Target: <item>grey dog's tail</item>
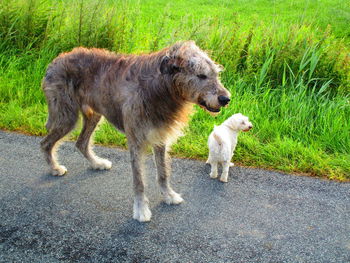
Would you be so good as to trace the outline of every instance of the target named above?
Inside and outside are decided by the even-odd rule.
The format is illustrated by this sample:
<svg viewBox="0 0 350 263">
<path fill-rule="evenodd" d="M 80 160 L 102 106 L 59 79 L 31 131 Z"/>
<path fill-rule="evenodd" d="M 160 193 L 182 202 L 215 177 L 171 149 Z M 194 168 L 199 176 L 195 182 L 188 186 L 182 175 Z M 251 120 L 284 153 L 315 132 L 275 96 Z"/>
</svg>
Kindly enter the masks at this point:
<svg viewBox="0 0 350 263">
<path fill-rule="evenodd" d="M 64 126 L 73 126 L 76 122 L 78 117 L 79 109 L 79 105 L 73 96 L 74 88 L 71 83 L 64 80 L 60 80 L 55 83 L 51 83 L 49 79 L 48 81 L 45 77 L 42 83 L 42 88 L 46 97 L 47 102 L 48 106 L 48 119 L 46 124 L 46 128 L 49 132 L 51 129 L 58 128 Z"/>
</svg>

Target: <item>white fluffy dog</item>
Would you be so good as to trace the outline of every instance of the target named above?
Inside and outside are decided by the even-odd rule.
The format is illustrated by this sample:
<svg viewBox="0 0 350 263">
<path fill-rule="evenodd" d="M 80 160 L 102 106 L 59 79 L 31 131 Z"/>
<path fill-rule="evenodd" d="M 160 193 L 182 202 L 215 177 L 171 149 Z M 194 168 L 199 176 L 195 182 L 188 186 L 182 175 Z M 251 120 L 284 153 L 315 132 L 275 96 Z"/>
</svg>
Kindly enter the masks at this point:
<svg viewBox="0 0 350 263">
<path fill-rule="evenodd" d="M 233 115 L 225 121 L 219 126 L 214 126 L 214 129 L 210 135 L 208 139 L 209 155 L 207 162 L 211 165 L 211 169 L 210 178 L 218 178 L 218 174 L 217 167 L 220 162 L 222 166 L 222 174 L 220 178 L 221 182 L 228 182 L 228 172 L 230 167 L 234 166 L 234 164 L 230 162 L 237 144 L 237 139 L 240 131 L 249 131 L 253 126 L 249 119 L 245 116 L 239 113 Z"/>
</svg>

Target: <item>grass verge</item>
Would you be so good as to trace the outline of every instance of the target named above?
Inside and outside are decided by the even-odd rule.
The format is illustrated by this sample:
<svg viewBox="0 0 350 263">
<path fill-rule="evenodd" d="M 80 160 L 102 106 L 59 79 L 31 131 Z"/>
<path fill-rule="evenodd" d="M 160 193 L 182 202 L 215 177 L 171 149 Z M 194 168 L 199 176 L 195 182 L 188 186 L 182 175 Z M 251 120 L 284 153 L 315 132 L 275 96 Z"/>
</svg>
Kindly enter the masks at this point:
<svg viewBox="0 0 350 263">
<path fill-rule="evenodd" d="M 80 45 L 108 48 L 117 52 L 136 53 L 153 51 L 182 39 L 194 39 L 203 49 L 210 50 L 211 56 L 225 67 L 222 77 L 223 84 L 231 91 L 233 100 L 220 116 L 213 118 L 196 107 L 186 133 L 172 148 L 172 153 L 180 157 L 206 159 L 208 153 L 206 142 L 214 124 L 218 124 L 234 113 L 240 112 L 250 117 L 255 128 L 249 133 L 240 135 L 239 142 L 233 161 L 242 165 L 276 169 L 289 172 L 298 172 L 340 180 L 350 180 L 350 99 L 349 95 L 350 75 L 349 28 L 342 23 L 348 18 L 345 14 L 350 11 L 340 0 L 336 8 L 330 1 L 323 0 L 316 6 L 309 1 L 278 2 L 267 9 L 267 1 L 239 1 L 240 5 L 227 1 L 206 3 L 179 1 L 176 9 L 173 3 L 152 0 L 143 2 L 129 1 L 76 0 L 68 3 L 63 1 L 13 0 L 4 0 L 0 12 L 0 128 L 20 131 L 37 135 L 45 135 L 46 104 L 40 88 L 40 83 L 46 67 L 59 53 Z M 96 134 L 95 139 L 98 143 L 126 147 L 126 138 L 105 122 Z M 335 13 L 342 15 L 343 21 L 328 15 Z M 313 18 L 314 11 L 319 13 L 317 21 Z"/>
</svg>

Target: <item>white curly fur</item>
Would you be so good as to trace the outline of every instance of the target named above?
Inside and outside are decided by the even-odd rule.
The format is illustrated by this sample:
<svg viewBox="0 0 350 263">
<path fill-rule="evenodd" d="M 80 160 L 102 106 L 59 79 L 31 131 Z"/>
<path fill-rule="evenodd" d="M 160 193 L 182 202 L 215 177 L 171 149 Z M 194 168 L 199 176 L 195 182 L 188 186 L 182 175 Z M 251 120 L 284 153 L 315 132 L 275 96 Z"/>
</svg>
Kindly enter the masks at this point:
<svg viewBox="0 0 350 263">
<path fill-rule="evenodd" d="M 233 115 L 225 121 L 219 126 L 214 126 L 214 129 L 210 135 L 208 139 L 209 155 L 207 162 L 211 165 L 211 169 L 210 178 L 218 178 L 218 172 L 217 170 L 218 164 L 222 164 L 222 172 L 221 176 L 219 180 L 223 182 L 228 182 L 228 175 L 229 167 L 232 167 L 234 165 L 231 161 L 235 149 L 237 144 L 237 139 L 240 131 L 249 131 L 253 126 L 249 119 L 245 116 L 239 113 Z"/>
</svg>

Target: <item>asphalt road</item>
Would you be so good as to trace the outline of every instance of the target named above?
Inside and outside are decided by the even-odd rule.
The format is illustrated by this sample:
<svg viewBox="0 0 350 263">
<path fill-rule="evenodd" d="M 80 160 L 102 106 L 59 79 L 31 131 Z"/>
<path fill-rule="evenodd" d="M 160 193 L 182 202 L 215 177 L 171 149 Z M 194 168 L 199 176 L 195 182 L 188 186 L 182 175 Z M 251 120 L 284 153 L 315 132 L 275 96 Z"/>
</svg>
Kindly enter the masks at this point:
<svg viewBox="0 0 350 263">
<path fill-rule="evenodd" d="M 96 147 L 96 152 L 114 162 L 111 171 L 93 171 L 71 143 L 65 143 L 60 149 L 60 160 L 68 169 L 68 174 L 63 177 L 50 176 L 39 149 L 40 137 L 32 137 L 0 131 L 0 262 L 194 262 L 328 262 L 350 262 L 350 184 L 327 181 L 315 178 L 296 176 L 261 170 L 238 167 L 231 168 L 228 185 L 209 179 L 209 167 L 200 161 L 173 159 L 173 188 L 181 193 L 186 202 L 178 206 L 169 206 L 161 202 L 161 197 L 155 182 L 155 168 L 151 158 L 147 159 L 148 195 L 153 215 L 151 222 L 143 224 L 132 220 L 132 180 L 128 152 L 112 148 Z"/>
</svg>

